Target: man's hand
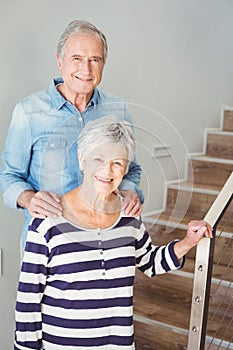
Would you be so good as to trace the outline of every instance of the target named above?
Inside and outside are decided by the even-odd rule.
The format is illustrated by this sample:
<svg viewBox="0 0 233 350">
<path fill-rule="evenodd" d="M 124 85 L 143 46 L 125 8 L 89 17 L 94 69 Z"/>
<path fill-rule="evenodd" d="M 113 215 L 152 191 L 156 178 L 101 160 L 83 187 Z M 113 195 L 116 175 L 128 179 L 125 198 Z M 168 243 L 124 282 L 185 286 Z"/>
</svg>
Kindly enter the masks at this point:
<svg viewBox="0 0 233 350">
<path fill-rule="evenodd" d="M 52 192 L 40 191 L 36 193 L 32 191 L 23 191 L 18 198 L 18 205 L 27 209 L 32 217 L 37 218 L 43 219 L 47 217 L 47 216 L 52 217 L 56 217 L 62 215 L 62 208 L 60 202 L 60 198 L 56 193 Z"/>
<path fill-rule="evenodd" d="M 131 190 L 123 190 L 118 192 L 124 197 L 123 205 L 122 209 L 123 209 L 126 215 L 136 217 L 140 215 L 142 211 L 142 206 L 140 202 L 140 200 L 137 194 Z"/>
<path fill-rule="evenodd" d="M 189 221 L 187 232 L 185 237 L 181 241 L 176 243 L 174 246 L 174 250 L 176 255 L 178 259 L 180 259 L 192 248 L 197 245 L 200 240 L 204 237 L 208 238 L 212 238 L 212 229 L 210 225 L 205 221 L 191 221 L 190 223 Z"/>
</svg>

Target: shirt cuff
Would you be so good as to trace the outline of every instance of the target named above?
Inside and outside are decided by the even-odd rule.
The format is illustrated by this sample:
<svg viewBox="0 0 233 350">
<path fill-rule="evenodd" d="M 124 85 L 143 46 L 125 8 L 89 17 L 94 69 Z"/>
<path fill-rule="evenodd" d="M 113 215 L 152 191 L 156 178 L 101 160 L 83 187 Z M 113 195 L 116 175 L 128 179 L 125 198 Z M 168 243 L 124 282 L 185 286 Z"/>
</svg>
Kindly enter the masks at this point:
<svg viewBox="0 0 233 350">
<path fill-rule="evenodd" d="M 17 183 L 10 185 L 3 195 L 3 199 L 4 203 L 7 207 L 15 209 L 19 208 L 18 204 L 17 206 L 17 201 L 19 196 L 22 192 L 26 190 L 30 190 L 34 191 L 33 187 L 29 184 L 27 183 L 17 182 Z"/>
<path fill-rule="evenodd" d="M 178 260 L 174 250 L 174 245 L 180 240 L 175 240 L 171 242 L 168 247 L 169 253 L 174 265 L 175 269 L 179 269 L 183 268 L 185 261 L 185 256 L 184 256 L 179 260 Z"/>
</svg>

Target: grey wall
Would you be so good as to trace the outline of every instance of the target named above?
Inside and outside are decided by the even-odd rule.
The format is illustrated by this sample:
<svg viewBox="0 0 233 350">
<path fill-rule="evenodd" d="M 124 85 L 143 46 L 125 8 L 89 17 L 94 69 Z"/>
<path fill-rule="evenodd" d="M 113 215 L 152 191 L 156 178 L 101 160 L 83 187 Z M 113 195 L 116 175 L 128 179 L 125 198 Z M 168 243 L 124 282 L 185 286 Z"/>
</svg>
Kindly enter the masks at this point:
<svg viewBox="0 0 233 350">
<path fill-rule="evenodd" d="M 78 18 L 91 21 L 106 33 L 109 43 L 110 52 L 101 87 L 123 97 L 130 103 L 129 107 L 135 122 L 138 142 L 138 155 L 144 169 L 143 184 L 147 198 L 145 210 L 149 211 L 161 208 L 164 194 L 164 181 L 176 177 L 182 177 L 184 173 L 184 158 L 188 152 L 202 152 L 204 127 L 218 128 L 220 124 L 220 112 L 222 105 L 233 105 L 233 44 L 232 40 L 233 24 L 233 0 L 126 0 L 121 2 L 109 0 L 69 0 L 65 2 L 60 0 L 22 0 L 18 1 L 8 0 L 0 4 L 0 40 L 1 44 L 0 67 L 1 72 L 0 115 L 1 121 L 0 136 L 0 150 L 2 150 L 13 107 L 18 100 L 33 92 L 47 87 L 50 78 L 58 74 L 55 61 L 55 50 L 57 38 L 70 20 Z M 12 349 L 14 300 L 19 266 L 19 238 L 22 221 L 21 214 L 5 208 L 0 200 L 1 229 L 0 234 L 0 246 L 3 250 L 3 275 L 0 279 L 0 348 L 4 350 Z M 152 157 L 154 145 L 171 145 L 171 157 L 158 160 Z"/>
</svg>

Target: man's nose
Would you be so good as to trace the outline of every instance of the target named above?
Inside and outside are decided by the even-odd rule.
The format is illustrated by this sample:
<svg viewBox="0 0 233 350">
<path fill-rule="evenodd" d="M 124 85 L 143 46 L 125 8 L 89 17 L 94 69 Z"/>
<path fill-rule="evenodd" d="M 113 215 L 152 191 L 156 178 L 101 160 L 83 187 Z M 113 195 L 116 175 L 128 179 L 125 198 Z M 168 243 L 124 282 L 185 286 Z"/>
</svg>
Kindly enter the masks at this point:
<svg viewBox="0 0 233 350">
<path fill-rule="evenodd" d="M 81 69 L 82 67 L 82 72 L 86 74 L 89 74 L 91 70 L 90 65 L 90 64 L 89 60 L 85 60 L 82 62 L 82 66 Z"/>
</svg>

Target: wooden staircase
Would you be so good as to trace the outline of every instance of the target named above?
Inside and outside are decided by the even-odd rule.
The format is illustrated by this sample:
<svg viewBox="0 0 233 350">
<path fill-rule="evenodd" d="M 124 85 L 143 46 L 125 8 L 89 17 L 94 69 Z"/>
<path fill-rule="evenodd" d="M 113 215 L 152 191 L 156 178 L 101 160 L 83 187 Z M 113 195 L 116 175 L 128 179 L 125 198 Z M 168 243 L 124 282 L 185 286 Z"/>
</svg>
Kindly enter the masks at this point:
<svg viewBox="0 0 233 350">
<path fill-rule="evenodd" d="M 206 141 L 205 154 L 192 157 L 188 167 L 188 173 L 187 180 L 180 183 L 168 184 L 166 212 L 144 218 L 145 225 L 150 233 L 154 244 L 159 245 L 167 243 L 176 238 L 184 237 L 187 227 L 187 223 L 192 219 L 202 219 L 211 206 L 222 187 L 233 170 L 233 110 L 224 110 L 222 131 L 209 131 L 206 135 Z M 135 332 L 136 350 L 187 350 L 187 343 L 193 283 L 193 277 L 195 254 L 195 249 L 192 249 L 186 257 L 186 263 L 183 269 L 177 272 L 158 276 L 150 279 L 138 270 L 136 274 L 134 297 Z M 221 233 L 216 239 L 213 275 L 211 293 L 217 292 L 210 301 L 209 318 L 207 329 L 207 336 L 233 343 L 233 307 L 229 308 L 233 299 L 233 288 L 228 288 L 229 283 L 233 286 L 232 282 L 233 270 L 232 256 L 233 240 L 233 227 L 232 223 L 233 203 L 231 204 L 217 228 Z M 227 349 L 222 345 L 212 343 L 205 349 Z M 184 218 L 183 209 L 189 203 Z M 228 314 L 224 311 L 228 305 Z M 228 327 L 230 321 L 232 326 Z M 223 322 L 223 312 L 225 317 Z"/>
</svg>

